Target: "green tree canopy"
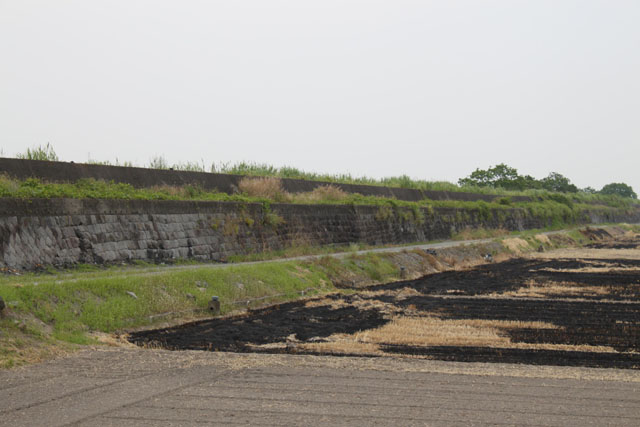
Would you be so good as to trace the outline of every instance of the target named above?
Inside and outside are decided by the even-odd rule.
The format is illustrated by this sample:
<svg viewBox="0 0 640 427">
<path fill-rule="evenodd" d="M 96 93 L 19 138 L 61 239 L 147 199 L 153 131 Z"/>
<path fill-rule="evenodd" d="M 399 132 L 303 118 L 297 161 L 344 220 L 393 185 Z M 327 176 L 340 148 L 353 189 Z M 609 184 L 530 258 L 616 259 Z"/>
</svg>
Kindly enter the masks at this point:
<svg viewBox="0 0 640 427">
<path fill-rule="evenodd" d="M 600 191 L 601 194 L 610 195 L 617 195 L 623 197 L 637 199 L 637 194 L 633 191 L 632 187 L 626 184 L 622 183 L 611 183 L 604 186 Z"/>
<path fill-rule="evenodd" d="M 508 190 L 512 190 L 543 189 L 551 192 L 566 193 L 576 193 L 579 191 L 595 193 L 596 191 L 588 187 L 580 191 L 577 186 L 571 183 L 570 179 L 557 172 L 552 172 L 546 177 L 540 180 L 528 175 L 519 175 L 517 169 L 502 163 L 484 170 L 477 169 L 467 177 L 458 180 L 459 186 L 475 186 L 501 188 Z M 606 190 L 611 192 L 602 194 L 614 194 L 623 195 L 623 197 L 630 197 L 629 192 L 622 189 L 613 188 L 615 189 Z"/>
<path fill-rule="evenodd" d="M 511 190 L 520 190 L 524 189 L 526 177 L 522 177 L 518 174 L 517 169 L 510 167 L 503 163 L 502 163 L 486 170 L 476 169 L 469 177 L 460 179 L 458 180 L 459 185 L 464 186 L 469 185 L 480 186 L 499 187 Z"/>
<path fill-rule="evenodd" d="M 570 180 L 559 173 L 555 172 L 551 172 L 547 177 L 541 180 L 542 187 L 547 190 L 555 192 L 568 192 L 573 193 L 578 192 L 578 188 L 570 182 Z"/>
</svg>

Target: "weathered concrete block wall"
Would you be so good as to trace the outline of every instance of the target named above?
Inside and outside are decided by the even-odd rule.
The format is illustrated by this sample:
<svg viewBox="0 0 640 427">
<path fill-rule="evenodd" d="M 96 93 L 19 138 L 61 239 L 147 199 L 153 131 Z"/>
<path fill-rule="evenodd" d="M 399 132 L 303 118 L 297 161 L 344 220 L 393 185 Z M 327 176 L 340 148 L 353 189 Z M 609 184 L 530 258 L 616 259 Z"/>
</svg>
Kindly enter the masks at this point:
<svg viewBox="0 0 640 427">
<path fill-rule="evenodd" d="M 63 199 L 0 199 L 0 267 L 33 269 L 40 265 L 69 266 L 79 263 L 111 263 L 137 260 L 156 261 L 191 259 L 206 261 L 222 261 L 232 255 L 282 249 L 294 245 L 321 245 L 360 242 L 371 244 L 406 243 L 447 238 L 453 233 L 467 227 L 503 228 L 517 230 L 545 227 L 544 221 L 528 216 L 521 209 L 499 210 L 486 212 L 446 208 L 425 209 L 418 215 L 411 209 L 391 209 L 372 206 L 320 205 L 296 205 L 278 204 L 266 209 L 263 205 L 221 202 L 93 200 Z M 634 217 L 611 214 L 594 217 L 586 212 L 582 223 L 601 222 L 640 221 L 640 214 Z"/>
</svg>

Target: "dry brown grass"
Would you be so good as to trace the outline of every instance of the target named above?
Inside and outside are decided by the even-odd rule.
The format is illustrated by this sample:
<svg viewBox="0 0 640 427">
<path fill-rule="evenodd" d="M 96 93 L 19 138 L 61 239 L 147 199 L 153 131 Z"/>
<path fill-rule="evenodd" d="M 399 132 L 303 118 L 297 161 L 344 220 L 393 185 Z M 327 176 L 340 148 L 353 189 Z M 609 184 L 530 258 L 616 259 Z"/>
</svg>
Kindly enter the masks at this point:
<svg viewBox="0 0 640 427">
<path fill-rule="evenodd" d="M 552 282 L 543 284 L 529 281 L 526 285 L 514 291 L 510 291 L 498 294 L 490 294 L 489 296 L 524 298 L 543 298 L 557 296 L 566 296 L 585 297 L 599 295 L 607 295 L 611 292 L 607 287 L 597 286 L 581 286 L 571 282 Z"/>
<path fill-rule="evenodd" d="M 573 258 L 592 259 L 631 259 L 635 260 L 640 259 L 640 249 L 604 249 L 582 248 L 566 248 L 540 253 L 530 253 L 523 255 L 523 257 L 541 259 L 558 259 Z"/>
<path fill-rule="evenodd" d="M 475 228 L 467 227 L 460 231 L 455 234 L 455 239 L 460 240 L 468 240 L 501 237 L 509 234 L 511 232 L 509 230 L 502 228 L 495 229 Z"/>
<path fill-rule="evenodd" d="M 74 345 L 60 342 L 46 341 L 39 340 L 34 338 L 30 335 L 21 331 L 4 331 L 0 330 L 0 369 L 19 367 L 23 365 L 30 365 L 70 354 L 78 347 Z"/>
<path fill-rule="evenodd" d="M 347 302 L 341 299 L 321 298 L 323 299 L 319 299 L 311 300 L 305 303 L 305 307 L 310 308 L 324 306 L 328 306 L 335 310 L 336 309 L 343 308 L 349 306 Z"/>
<path fill-rule="evenodd" d="M 410 287 L 406 287 L 402 289 L 398 292 L 395 294 L 396 300 L 401 300 L 414 296 L 419 296 L 423 295 L 422 293 Z"/>
<path fill-rule="evenodd" d="M 529 248 L 529 244 L 523 239 L 519 238 L 510 238 L 502 240 L 502 244 L 511 251 L 518 254 L 525 250 Z"/>
<path fill-rule="evenodd" d="M 548 236 L 543 234 L 538 234 L 533 237 L 541 243 L 551 245 L 552 244 Z"/>
<path fill-rule="evenodd" d="M 291 195 L 283 190 L 281 179 L 273 177 L 245 177 L 240 180 L 238 187 L 240 192 L 252 197 L 258 197 L 267 198 L 279 202 L 286 202 L 291 200 Z"/>
<path fill-rule="evenodd" d="M 444 268 L 442 264 L 440 263 L 436 257 L 432 255 L 425 252 L 422 253 L 424 253 L 423 257 L 427 260 L 428 264 L 436 271 L 440 271 Z"/>
<path fill-rule="evenodd" d="M 403 311 L 393 304 L 384 302 L 377 299 L 367 299 L 361 298 L 357 295 L 354 295 L 351 301 L 351 305 L 356 307 L 361 310 L 367 310 L 374 309 L 382 313 L 390 315 Z"/>
<path fill-rule="evenodd" d="M 556 329 L 554 325 L 542 322 L 528 322 L 506 321 L 474 319 L 443 319 L 434 316 L 416 317 L 404 317 L 398 316 L 385 325 L 377 329 L 357 333 L 354 337 L 356 341 L 376 343 L 388 343 L 404 345 L 429 346 L 449 345 L 456 346 L 483 346 L 502 347 L 511 346 L 510 340 L 501 330 L 509 328 L 522 328 L 526 327 L 544 329 Z"/>
<path fill-rule="evenodd" d="M 295 196 L 296 200 L 302 202 L 313 202 L 336 201 L 340 201 L 346 199 L 349 195 L 339 187 L 332 185 L 325 185 L 316 187 L 313 191 L 299 194 Z"/>
<path fill-rule="evenodd" d="M 325 353 L 357 354 L 368 355 L 384 354 L 379 349 L 379 345 L 386 344 L 417 346 L 476 346 L 500 348 L 537 349 L 600 352 L 615 352 L 613 348 L 605 346 L 578 345 L 513 343 L 505 331 L 512 328 L 558 329 L 555 325 L 543 322 L 528 322 L 473 319 L 442 319 L 436 316 L 416 317 L 407 317 L 397 316 L 384 326 L 376 329 L 358 332 L 352 335 L 336 334 L 328 337 L 326 342 L 301 343 L 297 348 Z"/>
<path fill-rule="evenodd" d="M 443 345 L 466 346 L 503 346 L 509 343 L 508 338 L 500 337 L 498 329 L 474 326 L 457 321 L 447 321 L 434 317 L 396 317 L 390 322 L 379 328 L 356 333 L 354 337 L 355 341 L 374 343 L 378 344 L 383 343 L 417 346 L 432 346 Z"/>
<path fill-rule="evenodd" d="M 606 266 L 599 266 L 587 267 L 571 269 L 563 269 L 545 268 L 538 270 L 545 272 L 552 272 L 575 273 L 600 273 L 623 272 L 640 272 L 640 267 L 626 266 L 628 267 L 620 267 L 609 264 Z"/>
</svg>

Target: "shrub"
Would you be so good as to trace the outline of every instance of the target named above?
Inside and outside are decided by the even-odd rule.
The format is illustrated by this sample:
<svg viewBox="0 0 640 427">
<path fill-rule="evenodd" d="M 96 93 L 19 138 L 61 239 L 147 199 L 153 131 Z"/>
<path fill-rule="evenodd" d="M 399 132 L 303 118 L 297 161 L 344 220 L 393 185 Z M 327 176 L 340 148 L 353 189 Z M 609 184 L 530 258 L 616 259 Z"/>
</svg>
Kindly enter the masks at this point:
<svg viewBox="0 0 640 427">
<path fill-rule="evenodd" d="M 501 205 L 508 206 L 512 204 L 512 200 L 511 197 L 501 197 L 496 199 L 497 203 Z"/>
</svg>

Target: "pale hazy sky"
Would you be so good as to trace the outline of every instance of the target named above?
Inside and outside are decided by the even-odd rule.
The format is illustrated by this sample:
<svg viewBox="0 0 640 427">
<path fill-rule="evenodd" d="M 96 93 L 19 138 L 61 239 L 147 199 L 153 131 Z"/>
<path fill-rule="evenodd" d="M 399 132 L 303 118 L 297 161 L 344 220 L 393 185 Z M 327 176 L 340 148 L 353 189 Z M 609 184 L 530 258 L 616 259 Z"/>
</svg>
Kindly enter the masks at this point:
<svg viewBox="0 0 640 427">
<path fill-rule="evenodd" d="M 171 161 L 257 161 L 329 173 L 344 172 L 378 177 L 405 174 L 418 178 L 455 181 L 476 169 L 504 162 L 539 178 L 554 170 L 567 176 L 580 187 L 623 181 L 640 191 L 640 1 L 537 0 L 471 1 L 230 0 L 226 1 L 96 0 L 0 0 L 0 147 L 6 157 L 50 141 L 63 160 L 116 159 L 145 163 L 154 155 L 163 155 Z"/>
</svg>

